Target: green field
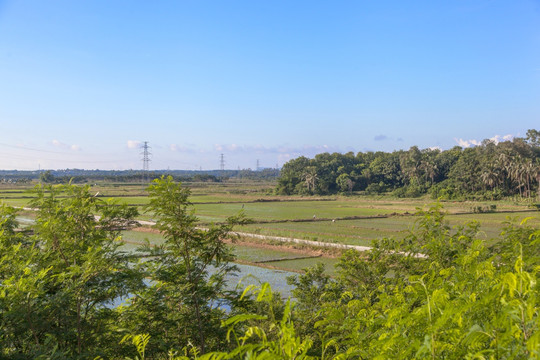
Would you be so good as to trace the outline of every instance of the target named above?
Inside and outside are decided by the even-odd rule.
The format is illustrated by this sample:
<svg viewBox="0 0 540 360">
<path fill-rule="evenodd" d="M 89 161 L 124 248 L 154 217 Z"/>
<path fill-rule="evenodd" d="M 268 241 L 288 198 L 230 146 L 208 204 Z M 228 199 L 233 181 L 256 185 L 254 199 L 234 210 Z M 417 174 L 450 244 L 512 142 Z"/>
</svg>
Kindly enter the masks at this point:
<svg viewBox="0 0 540 360">
<path fill-rule="evenodd" d="M 229 245 L 239 262 L 245 262 L 280 269 L 292 271 L 300 271 L 305 268 L 311 266 L 315 263 L 320 262 L 326 265 L 329 272 L 333 274 L 333 265 L 337 263 L 337 259 L 311 256 L 309 258 L 299 259 L 299 257 L 305 257 L 299 253 L 294 251 L 290 251 L 285 248 L 281 249 L 265 248 L 258 246 L 251 246 L 235 244 Z M 122 239 L 125 243 L 121 246 L 123 250 L 133 252 L 148 240 L 151 245 L 158 245 L 164 242 L 162 235 L 153 233 L 137 231 L 125 231 L 122 235 Z"/>
<path fill-rule="evenodd" d="M 241 226 L 240 231 L 272 236 L 288 237 L 353 245 L 369 246 L 372 240 L 388 237 L 401 238 L 406 237 L 417 218 L 413 216 L 393 216 L 386 218 L 353 220 L 325 221 L 293 223 L 255 224 Z M 474 220 L 479 222 L 481 231 L 479 236 L 487 240 L 498 236 L 502 230 L 505 222 L 511 218 L 522 219 L 526 217 L 534 217 L 529 223 L 536 226 L 540 226 L 540 217 L 538 211 L 532 211 L 513 214 L 504 213 L 454 215 L 446 215 L 450 226 L 458 226 Z"/>
<path fill-rule="evenodd" d="M 332 196 L 324 197 L 280 196 L 272 195 L 273 183 L 265 182 L 232 181 L 223 183 L 186 183 L 192 193 L 190 200 L 202 226 L 225 221 L 229 217 L 243 211 L 254 223 L 238 227 L 238 231 L 263 235 L 312 240 L 343 244 L 369 246 L 373 240 L 387 237 L 402 238 L 406 236 L 417 218 L 413 214 L 420 208 L 426 209 L 433 201 L 427 197 L 416 199 L 399 199 L 388 196 Z M 540 212 L 531 210 L 526 201 L 520 202 L 510 200 L 491 202 L 443 202 L 443 207 L 448 214 L 446 218 L 451 226 L 457 226 L 472 221 L 479 221 L 481 228 L 479 237 L 488 240 L 496 238 L 502 230 L 505 222 L 512 218 L 519 220 L 531 216 L 530 224 L 540 227 Z M 264 264 L 284 269 L 297 271 L 318 261 L 325 262 L 331 269 L 336 259 L 320 258 L 284 260 L 297 257 L 295 253 L 287 250 L 263 249 L 255 247 L 232 245 L 238 260 L 252 263 L 275 259 L 281 260 Z M 144 206 L 149 200 L 142 184 L 118 184 L 99 183 L 91 185 L 91 192 L 103 200 L 113 199 L 119 203 L 138 207 L 141 214 L 138 219 L 144 220 L 153 219 L 152 213 L 144 213 Z M 0 190 L 0 200 L 9 205 L 21 207 L 27 206 L 32 197 L 31 186 L 1 185 Z M 124 246 L 132 250 L 147 238 L 152 244 L 160 244 L 163 240 L 158 234 L 136 231 L 127 231 L 122 237 L 129 243 Z M 472 213 L 476 207 L 489 208 L 495 204 L 494 213 Z M 32 211 L 26 211 L 20 216 L 27 218 L 32 217 Z"/>
</svg>

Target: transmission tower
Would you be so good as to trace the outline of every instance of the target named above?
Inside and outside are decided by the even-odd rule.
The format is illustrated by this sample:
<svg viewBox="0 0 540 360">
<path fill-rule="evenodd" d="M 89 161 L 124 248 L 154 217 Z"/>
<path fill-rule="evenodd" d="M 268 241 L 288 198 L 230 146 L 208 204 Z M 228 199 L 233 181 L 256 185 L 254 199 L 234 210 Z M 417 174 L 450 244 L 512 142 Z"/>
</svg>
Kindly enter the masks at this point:
<svg viewBox="0 0 540 360">
<path fill-rule="evenodd" d="M 256 162 L 256 171 L 259 171 L 260 167 L 259 159 L 257 159 Z"/>
<path fill-rule="evenodd" d="M 225 165 L 224 154 L 222 154 L 224 153 L 220 154 L 220 170 L 223 171 L 225 167 Z"/>
<path fill-rule="evenodd" d="M 145 141 L 143 145 L 141 147 L 142 149 L 141 156 L 142 154 L 143 170 L 146 174 L 149 170 L 149 166 L 151 153 L 148 151 L 152 148 L 148 145 L 148 141 Z"/>
</svg>

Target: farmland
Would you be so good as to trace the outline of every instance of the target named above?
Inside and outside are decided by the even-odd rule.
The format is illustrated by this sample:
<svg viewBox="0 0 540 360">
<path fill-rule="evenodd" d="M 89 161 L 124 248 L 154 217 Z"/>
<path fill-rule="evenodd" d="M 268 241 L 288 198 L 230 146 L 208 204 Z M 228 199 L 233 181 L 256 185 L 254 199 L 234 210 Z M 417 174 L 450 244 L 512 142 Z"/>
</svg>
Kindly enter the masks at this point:
<svg viewBox="0 0 540 360">
<path fill-rule="evenodd" d="M 351 196 L 278 196 L 273 194 L 274 183 L 263 181 L 230 181 L 221 183 L 184 183 L 191 191 L 190 201 L 202 227 L 225 221 L 230 216 L 236 215 L 242 211 L 252 222 L 236 228 L 239 232 L 278 237 L 301 239 L 348 245 L 370 246 L 373 240 L 386 237 L 401 238 L 406 236 L 416 220 L 415 212 L 432 204 L 433 200 L 427 197 L 415 199 L 399 199 L 388 196 L 355 195 Z M 336 260 L 336 252 L 324 251 L 291 245 L 279 244 L 274 241 L 252 240 L 245 238 L 243 243 L 230 244 L 240 263 L 292 271 L 299 271 L 318 262 L 324 262 L 331 273 Z M 513 218 L 518 219 L 533 217 L 530 221 L 534 226 L 540 224 L 538 211 L 532 210 L 527 202 L 510 200 L 494 202 L 442 202 L 450 226 L 457 226 L 473 220 L 478 222 L 482 228 L 479 237 L 488 240 L 500 234 L 506 221 Z M 104 201 L 112 201 L 137 207 L 140 213 L 139 220 L 152 220 L 154 215 L 145 212 L 144 207 L 149 201 L 143 183 L 96 183 L 91 185 L 91 192 Z M 28 207 L 33 196 L 32 185 L 6 185 L 0 186 L 0 198 L 6 204 L 18 207 Z M 123 233 L 123 238 L 126 242 L 126 249 L 132 249 L 147 240 L 152 244 L 159 245 L 163 240 L 160 235 L 143 229 Z M 32 216 L 32 211 L 25 211 L 20 215 L 23 221 Z M 299 256 L 299 251 L 308 256 Z"/>
<path fill-rule="evenodd" d="M 294 324 L 281 321 L 295 337 L 313 333 L 326 318 L 338 337 L 344 332 L 357 337 L 366 321 L 373 325 L 383 318 L 382 335 L 390 331 L 387 315 L 397 311 L 395 319 L 403 324 L 392 336 L 399 340 L 415 320 L 424 327 L 431 300 L 442 312 L 459 311 L 458 316 L 467 322 L 464 334 L 473 326 L 474 315 L 489 309 L 506 321 L 513 318 L 497 310 L 503 300 L 514 299 L 510 313 L 518 313 L 522 304 L 518 279 L 532 279 L 524 284 L 525 292 L 533 294 L 535 281 L 528 273 L 539 267 L 531 262 L 538 257 L 538 212 L 533 204 L 512 199 L 495 202 L 444 202 L 447 215 L 443 223 L 440 211 L 429 209 L 432 199 L 424 198 L 403 200 L 387 196 L 273 196 L 270 191 L 272 183 L 250 183 L 251 191 L 244 190 L 246 183 L 204 184 L 185 184 L 183 188 L 169 177 L 153 182 L 146 193 L 140 184 L 117 186 L 98 184 L 86 187 L 62 186 L 57 191 L 47 187 L 33 193 L 24 188 L 6 187 L 0 191 L 4 201 L 22 208 L 18 214 L 9 208 L 3 208 L 3 284 L 10 291 L 3 291 L 7 312 L 15 321 L 5 321 L 6 334 L 32 331 L 34 324 L 57 331 L 59 340 L 64 338 L 63 321 L 70 318 L 69 328 L 89 333 L 100 315 L 106 314 L 111 334 L 118 328 L 140 333 L 141 326 L 150 326 L 155 340 L 179 323 L 178 334 L 187 334 L 187 344 L 199 324 L 210 324 L 212 319 L 219 320 L 208 336 L 220 335 L 222 320 L 238 309 L 249 311 L 247 319 L 259 319 L 268 324 L 269 315 L 290 311 L 288 298 L 294 302 Z M 99 297 L 101 304 L 84 329 L 77 320 L 77 308 L 92 308 L 92 302 Z M 343 251 L 346 247 L 371 245 L 373 240 L 387 237 L 402 239 L 410 235 L 404 242 L 382 241 L 370 252 Z M 513 226 L 503 236 L 505 222 L 512 218 L 527 218 L 536 228 Z M 223 221 L 242 212 L 251 220 L 237 224 L 236 233 Z M 473 221 L 483 226 L 481 232 L 458 229 L 463 223 Z M 134 219 L 137 208 L 141 226 L 126 230 L 126 222 Z M 36 224 L 31 231 L 18 232 L 16 219 L 22 227 Z M 165 350 L 179 342 L 176 334 Z M 454 290 L 473 288 L 462 296 Z M 418 311 L 427 294 L 429 304 Z M 349 322 L 351 309 L 355 315 L 353 324 Z M 187 186 L 193 192 L 189 204 Z M 70 307 L 56 299 L 68 299 Z M 482 301 L 470 301 L 481 294 Z M 495 241 L 499 241 L 498 246 L 488 246 Z M 517 328 L 511 324 L 509 332 Z"/>
</svg>

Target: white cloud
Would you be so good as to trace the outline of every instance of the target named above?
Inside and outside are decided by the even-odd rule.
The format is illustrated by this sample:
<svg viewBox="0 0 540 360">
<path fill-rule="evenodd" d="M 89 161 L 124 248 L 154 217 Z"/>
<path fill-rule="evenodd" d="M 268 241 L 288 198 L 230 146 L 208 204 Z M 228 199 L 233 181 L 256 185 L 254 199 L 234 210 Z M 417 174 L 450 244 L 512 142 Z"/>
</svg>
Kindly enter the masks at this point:
<svg viewBox="0 0 540 360">
<path fill-rule="evenodd" d="M 197 152 L 198 150 L 192 147 L 180 145 L 178 144 L 170 144 L 169 146 L 169 150 L 173 152 L 193 153 Z"/>
<path fill-rule="evenodd" d="M 314 146 L 310 145 L 306 145 L 301 147 L 277 146 L 273 147 L 267 147 L 259 144 L 255 145 L 249 145 L 245 146 L 234 144 L 214 144 L 214 151 L 223 151 L 235 153 L 266 153 L 289 154 L 302 154 L 310 156 L 323 152 L 340 152 L 340 149 L 327 145 L 318 145 Z"/>
<path fill-rule="evenodd" d="M 514 137 L 513 135 L 509 134 L 505 135 L 502 136 L 500 135 L 495 135 L 495 136 L 489 139 L 490 140 L 497 144 L 502 141 L 508 141 L 513 139 Z"/>
<path fill-rule="evenodd" d="M 79 151 L 81 150 L 80 146 L 75 144 L 69 145 L 62 142 L 56 139 L 53 139 L 51 142 L 53 146 L 63 149 L 68 149 L 74 151 Z"/>
<path fill-rule="evenodd" d="M 287 154 L 279 154 L 277 157 L 278 161 L 279 162 L 277 163 L 282 165 L 286 163 L 292 159 L 298 157 L 296 154 L 291 154 L 285 153 Z"/>
<path fill-rule="evenodd" d="M 455 138 L 454 140 L 457 142 L 460 147 L 468 148 L 468 147 L 480 145 L 481 143 L 482 142 L 474 139 L 468 140 L 459 139 Z"/>
<path fill-rule="evenodd" d="M 433 151 L 434 150 L 444 151 L 443 150 L 441 147 L 437 146 L 433 146 L 428 148 Z"/>
<path fill-rule="evenodd" d="M 508 134 L 503 136 L 503 140 L 508 141 L 512 140 L 514 137 L 514 135 Z"/>
<path fill-rule="evenodd" d="M 132 140 L 128 140 L 127 142 L 127 146 L 129 149 L 133 149 L 138 148 L 140 147 L 141 143 L 140 141 Z"/>
<path fill-rule="evenodd" d="M 476 146 L 481 145 L 482 142 L 478 140 L 473 139 L 469 140 L 466 140 L 454 138 L 454 139 L 458 144 L 460 146 L 466 148 L 473 146 Z M 509 134 L 501 136 L 502 135 L 496 135 L 488 139 L 489 140 L 494 143 L 497 144 L 502 141 L 508 141 L 513 139 L 515 135 Z"/>
<path fill-rule="evenodd" d="M 470 146 L 469 142 L 464 140 L 460 138 L 461 139 L 454 138 L 454 139 L 458 144 L 461 147 L 465 147 L 465 148 Z"/>
<path fill-rule="evenodd" d="M 214 150 L 219 151 L 237 152 L 241 152 L 245 151 L 246 147 L 235 144 L 215 144 L 214 146 Z"/>
</svg>

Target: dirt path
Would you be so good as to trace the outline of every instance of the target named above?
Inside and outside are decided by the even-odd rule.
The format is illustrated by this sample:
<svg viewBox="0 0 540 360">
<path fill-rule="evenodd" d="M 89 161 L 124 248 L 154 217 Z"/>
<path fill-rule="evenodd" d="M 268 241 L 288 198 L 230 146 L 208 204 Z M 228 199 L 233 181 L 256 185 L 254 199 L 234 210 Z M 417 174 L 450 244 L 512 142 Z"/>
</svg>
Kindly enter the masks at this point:
<svg viewBox="0 0 540 360">
<path fill-rule="evenodd" d="M 309 246 L 318 247 L 324 247 L 341 249 L 345 250 L 349 249 L 353 249 L 359 251 L 367 251 L 371 249 L 371 247 L 363 246 L 340 244 L 302 239 L 283 237 L 264 235 L 250 233 L 240 232 L 234 232 L 234 234 L 243 238 L 252 238 L 261 240 L 272 241 L 276 241 L 286 243 L 300 244 Z"/>
</svg>

